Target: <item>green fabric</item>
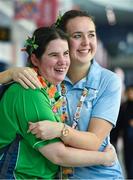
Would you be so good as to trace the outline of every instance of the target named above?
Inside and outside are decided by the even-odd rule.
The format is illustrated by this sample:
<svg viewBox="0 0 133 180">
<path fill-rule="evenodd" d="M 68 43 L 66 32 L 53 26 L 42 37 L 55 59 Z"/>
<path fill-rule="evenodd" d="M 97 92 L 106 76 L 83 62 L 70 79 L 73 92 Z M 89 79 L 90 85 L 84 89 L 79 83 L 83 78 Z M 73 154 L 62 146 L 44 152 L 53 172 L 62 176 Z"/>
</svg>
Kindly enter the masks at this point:
<svg viewBox="0 0 133 180">
<path fill-rule="evenodd" d="M 45 89 L 38 89 L 34 90 L 30 89 L 25 89 L 16 83 L 11 85 L 2 98 L 0 102 L 0 147 L 3 147 L 11 142 L 16 137 L 16 133 L 21 134 L 23 138 L 20 143 L 19 151 L 19 155 L 17 159 L 17 163 L 15 173 L 17 179 L 36 179 L 40 178 L 45 179 L 53 179 L 58 170 L 58 166 L 52 163 L 47 159 L 41 155 L 37 148 L 44 146 L 48 144 L 53 143 L 60 141 L 61 140 L 57 138 L 52 140 L 43 141 L 37 138 L 33 135 L 31 133 L 27 133 L 28 127 L 28 121 L 36 122 L 42 120 L 60 121 L 60 118 L 52 112 L 49 100 Z"/>
</svg>

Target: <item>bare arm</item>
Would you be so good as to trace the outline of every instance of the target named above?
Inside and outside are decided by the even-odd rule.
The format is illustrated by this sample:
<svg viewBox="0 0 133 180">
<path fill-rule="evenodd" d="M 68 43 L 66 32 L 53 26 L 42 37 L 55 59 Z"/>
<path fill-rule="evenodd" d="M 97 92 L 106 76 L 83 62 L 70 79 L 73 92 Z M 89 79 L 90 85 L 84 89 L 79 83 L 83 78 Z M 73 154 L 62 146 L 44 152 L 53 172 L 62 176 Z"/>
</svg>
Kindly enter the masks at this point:
<svg viewBox="0 0 133 180">
<path fill-rule="evenodd" d="M 9 70 L 8 70 L 1 72 L 0 73 L 0 84 L 6 83 L 11 81 L 12 79 L 12 72 L 10 68 Z"/>
<path fill-rule="evenodd" d="M 62 142 L 57 142 L 59 143 L 53 143 L 41 148 L 39 148 L 39 150 L 42 154 L 42 155 L 46 157 L 51 161 L 56 164 L 63 166 L 73 167 L 84 166 L 101 165 L 111 166 L 114 162 L 116 159 L 116 154 L 114 149 L 109 149 L 105 152 L 101 152 L 81 150 L 70 147 L 65 146 Z"/>
<path fill-rule="evenodd" d="M 69 145 L 73 147 L 84 149 L 92 150 L 97 151 L 101 145 L 103 141 L 107 136 L 110 132 L 112 128 L 112 124 L 104 120 L 101 120 L 97 118 L 95 118 L 95 123 L 93 119 L 90 122 L 89 128 L 87 132 L 85 132 L 73 129 L 70 126 L 69 129 L 69 135 L 65 137 L 63 136 L 61 136 L 61 138 L 64 142 L 64 143 Z M 92 122 L 94 123 L 92 126 Z"/>
<path fill-rule="evenodd" d="M 112 125 L 104 120 L 102 121 L 98 121 L 96 118 L 96 122 L 93 122 L 93 124 L 90 124 L 89 132 L 85 132 L 76 130 L 68 126 L 67 127 L 69 131 L 69 135 L 65 137 L 61 136 L 61 132 L 63 127 L 62 123 L 53 122 L 47 121 L 42 121 L 35 123 L 30 123 L 29 130 L 30 131 L 34 134 L 36 135 L 36 137 L 43 139 L 51 139 L 57 137 L 61 137 L 64 143 L 70 146 L 81 149 L 92 150 L 98 150 L 103 140 L 107 135 L 110 131 L 112 127 Z"/>
<path fill-rule="evenodd" d="M 35 89 L 37 87 L 42 87 L 38 79 L 37 80 L 37 75 L 35 71 L 32 69 L 28 67 L 14 67 L 12 68 L 11 68 L 7 70 L 0 73 L 0 84 L 1 84 L 9 82 L 13 80 L 19 83 L 25 88 L 31 87 L 31 88 Z"/>
</svg>

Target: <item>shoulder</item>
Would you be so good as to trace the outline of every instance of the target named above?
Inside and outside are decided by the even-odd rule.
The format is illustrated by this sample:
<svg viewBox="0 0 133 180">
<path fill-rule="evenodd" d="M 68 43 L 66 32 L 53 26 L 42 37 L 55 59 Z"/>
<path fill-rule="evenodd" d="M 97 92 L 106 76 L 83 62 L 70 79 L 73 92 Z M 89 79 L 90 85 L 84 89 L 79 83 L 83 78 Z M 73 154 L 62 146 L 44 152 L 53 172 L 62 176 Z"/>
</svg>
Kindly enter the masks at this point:
<svg viewBox="0 0 133 180">
<path fill-rule="evenodd" d="M 98 84 L 98 89 L 99 89 L 101 93 L 106 91 L 107 92 L 121 91 L 122 85 L 122 81 L 120 77 L 114 72 L 99 65 L 98 63 L 94 61 L 94 65 L 96 70 L 94 74 L 95 74 L 95 79 L 97 80 L 98 78 L 99 86 Z M 97 76 L 99 77 L 96 77 Z"/>
<path fill-rule="evenodd" d="M 103 78 L 107 78 L 108 79 L 109 78 L 120 79 L 118 75 L 114 72 L 108 69 L 103 67 L 96 62 L 96 60 L 93 61 L 93 66 L 96 72 L 97 70 L 100 74 L 101 72 L 101 77 Z"/>
<path fill-rule="evenodd" d="M 103 78 L 104 77 L 108 79 L 116 80 L 120 81 L 120 77 L 114 72 L 108 69 L 104 68 L 100 66 L 101 70 L 101 74 Z"/>
<path fill-rule="evenodd" d="M 103 67 L 96 62 L 96 60 L 93 60 L 92 63 L 92 69 L 91 73 L 93 74 L 93 77 L 97 79 L 102 82 L 105 81 L 103 82 L 115 81 L 120 82 L 121 80 L 119 76 L 114 72 L 108 69 Z M 95 74 L 95 77 L 94 76 Z"/>
<path fill-rule="evenodd" d="M 117 87 L 120 86 L 118 87 L 122 86 L 122 82 L 120 77 L 114 72 L 111 71 L 111 70 L 104 68 L 100 66 L 101 72 L 101 82 L 107 85 L 107 86 L 111 86 L 113 89 L 113 87 Z"/>
<path fill-rule="evenodd" d="M 13 84 L 9 86 L 10 87 L 6 90 L 6 94 L 8 95 L 12 95 L 10 96 L 14 95 L 14 97 L 17 97 L 20 98 L 18 97 L 22 98 L 20 97 L 26 98 L 26 96 L 29 100 L 30 97 L 34 97 L 36 99 L 40 97 L 40 98 L 44 97 L 48 99 L 48 96 L 46 90 L 43 88 L 39 89 L 39 88 L 34 89 L 28 88 L 30 89 L 26 89 L 19 84 L 17 83 L 13 83 Z"/>
</svg>

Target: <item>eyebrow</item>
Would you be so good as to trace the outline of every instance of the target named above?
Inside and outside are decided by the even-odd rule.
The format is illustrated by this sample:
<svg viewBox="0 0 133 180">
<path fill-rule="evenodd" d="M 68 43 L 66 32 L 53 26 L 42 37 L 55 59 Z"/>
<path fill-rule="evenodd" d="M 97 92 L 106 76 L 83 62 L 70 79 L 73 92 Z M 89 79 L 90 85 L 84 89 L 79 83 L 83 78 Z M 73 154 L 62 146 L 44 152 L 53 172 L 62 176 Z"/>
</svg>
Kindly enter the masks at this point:
<svg viewBox="0 0 133 180">
<path fill-rule="evenodd" d="M 58 52 L 50 52 L 52 53 L 48 53 L 48 55 L 58 54 Z"/>
<path fill-rule="evenodd" d="M 47 54 L 50 55 L 48 56 L 55 54 L 59 54 L 61 52 L 52 52 Z M 64 51 L 65 53 L 70 51 L 68 50 L 70 49 L 68 49 Z"/>
<path fill-rule="evenodd" d="M 80 34 L 84 32 L 80 31 L 75 31 L 77 32 L 73 32 L 72 35 L 75 34 Z M 91 30 L 86 33 L 95 33 L 97 31 L 93 30 Z"/>
</svg>

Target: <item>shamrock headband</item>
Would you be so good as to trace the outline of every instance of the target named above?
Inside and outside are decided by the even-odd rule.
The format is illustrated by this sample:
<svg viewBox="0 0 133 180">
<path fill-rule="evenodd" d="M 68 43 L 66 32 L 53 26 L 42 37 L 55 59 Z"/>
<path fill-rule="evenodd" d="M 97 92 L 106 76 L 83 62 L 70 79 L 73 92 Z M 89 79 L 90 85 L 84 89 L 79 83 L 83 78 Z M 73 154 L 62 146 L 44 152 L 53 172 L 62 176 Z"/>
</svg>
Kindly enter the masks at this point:
<svg viewBox="0 0 133 180">
<path fill-rule="evenodd" d="M 29 54 L 31 55 L 33 51 L 37 49 L 39 47 L 35 42 L 35 36 L 31 37 L 33 38 L 28 37 L 24 45 L 25 48 L 21 49 L 24 51 L 28 51 L 26 50 L 29 49 Z"/>
</svg>

